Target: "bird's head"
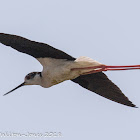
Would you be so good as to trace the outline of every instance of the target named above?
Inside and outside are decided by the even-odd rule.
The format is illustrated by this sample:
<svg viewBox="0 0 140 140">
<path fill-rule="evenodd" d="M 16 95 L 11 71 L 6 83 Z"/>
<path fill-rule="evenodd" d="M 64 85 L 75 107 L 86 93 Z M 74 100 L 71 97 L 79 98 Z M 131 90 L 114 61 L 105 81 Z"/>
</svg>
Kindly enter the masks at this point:
<svg viewBox="0 0 140 140">
<path fill-rule="evenodd" d="M 41 83 L 41 79 L 42 77 L 41 72 L 32 72 L 28 74 L 25 76 L 24 82 L 15 88 L 3 95 L 6 95 L 19 88 L 26 85 L 40 85 Z"/>
<path fill-rule="evenodd" d="M 31 73 L 30 73 L 25 76 L 24 85 L 40 85 L 40 84 L 41 80 L 40 82 L 42 76 L 41 73 L 42 72 L 33 72 Z"/>
</svg>

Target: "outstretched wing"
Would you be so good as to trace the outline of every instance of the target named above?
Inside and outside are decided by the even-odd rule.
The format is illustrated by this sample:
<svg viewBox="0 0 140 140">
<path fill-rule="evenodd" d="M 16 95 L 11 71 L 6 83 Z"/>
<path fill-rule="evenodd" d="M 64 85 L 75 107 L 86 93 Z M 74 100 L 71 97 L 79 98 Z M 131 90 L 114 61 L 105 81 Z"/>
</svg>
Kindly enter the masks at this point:
<svg viewBox="0 0 140 140">
<path fill-rule="evenodd" d="M 106 75 L 104 73 L 100 72 L 101 73 L 97 73 L 86 75 L 84 75 L 72 80 L 73 82 L 77 83 L 83 87 L 100 95 L 111 100 L 119 103 L 125 105 L 133 107 L 136 107 L 122 92 L 112 81 L 108 79 Z"/>
<path fill-rule="evenodd" d="M 51 46 L 47 44 L 37 42 L 29 40 L 25 38 L 19 36 L 13 35 L 8 34 L 0 33 L 0 43 L 1 43 L 7 46 L 11 46 L 14 50 L 15 49 L 20 52 L 25 53 L 32 56 L 36 58 L 42 58 L 49 57 L 53 58 L 60 59 L 75 60 L 75 58 L 73 58 L 73 57 L 69 55 L 64 52 L 54 48 Z"/>
</svg>

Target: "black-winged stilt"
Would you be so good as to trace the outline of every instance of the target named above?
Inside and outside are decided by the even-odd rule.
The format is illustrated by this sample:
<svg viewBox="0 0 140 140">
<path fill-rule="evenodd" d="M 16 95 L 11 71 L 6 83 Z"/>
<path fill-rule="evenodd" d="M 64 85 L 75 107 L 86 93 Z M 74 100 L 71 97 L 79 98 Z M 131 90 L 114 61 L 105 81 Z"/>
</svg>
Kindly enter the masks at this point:
<svg viewBox="0 0 140 140">
<path fill-rule="evenodd" d="M 25 77 L 25 81 L 20 85 L 7 93 L 3 95 L 5 95 L 15 90 L 16 89 L 25 85 L 39 85 L 43 87 L 47 88 L 62 82 L 66 80 L 71 80 L 76 83 L 77 83 L 83 87 L 100 95 L 111 100 L 122 104 L 127 106 L 136 107 L 122 92 L 113 82 L 109 80 L 105 74 L 101 71 L 116 70 L 123 70 L 140 69 L 140 65 L 122 66 L 108 66 L 100 63 L 90 58 L 86 57 L 80 57 L 76 59 L 73 57 L 69 55 L 64 52 L 54 48 L 47 44 L 37 42 L 29 40 L 25 38 L 19 36 L 1 33 L 0 34 L 0 43 L 1 43 L 7 46 L 10 46 L 18 51 L 28 54 L 36 58 L 43 66 L 43 71 L 41 72 L 34 72 L 30 73 Z"/>
</svg>

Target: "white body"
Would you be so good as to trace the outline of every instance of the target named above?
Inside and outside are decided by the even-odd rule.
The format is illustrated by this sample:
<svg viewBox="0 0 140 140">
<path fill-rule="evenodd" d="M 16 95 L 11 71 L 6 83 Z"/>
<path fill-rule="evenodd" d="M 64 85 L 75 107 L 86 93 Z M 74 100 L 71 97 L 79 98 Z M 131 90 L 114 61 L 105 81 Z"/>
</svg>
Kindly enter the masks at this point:
<svg viewBox="0 0 140 140">
<path fill-rule="evenodd" d="M 71 70 L 74 68 L 83 68 L 95 66 L 99 66 L 102 65 L 102 64 L 94 60 L 87 57 L 79 57 L 74 61 L 70 61 L 63 59 L 44 58 L 39 58 L 38 60 L 43 66 L 42 77 L 41 86 L 47 88 L 62 82 L 66 80 L 69 80 L 74 79 L 79 76 L 85 73 L 90 71 L 94 69 L 83 69 Z"/>
</svg>

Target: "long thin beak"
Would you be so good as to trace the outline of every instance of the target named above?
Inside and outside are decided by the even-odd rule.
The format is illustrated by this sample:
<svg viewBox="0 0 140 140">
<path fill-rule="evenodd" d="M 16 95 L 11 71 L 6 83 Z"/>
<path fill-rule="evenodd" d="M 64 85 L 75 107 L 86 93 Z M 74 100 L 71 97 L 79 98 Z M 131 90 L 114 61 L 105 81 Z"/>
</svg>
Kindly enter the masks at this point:
<svg viewBox="0 0 140 140">
<path fill-rule="evenodd" d="M 25 85 L 25 82 L 24 82 L 18 86 L 10 91 L 4 94 L 3 96 L 7 95 L 8 94 L 17 89 Z"/>
</svg>

